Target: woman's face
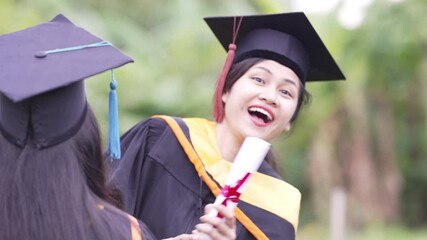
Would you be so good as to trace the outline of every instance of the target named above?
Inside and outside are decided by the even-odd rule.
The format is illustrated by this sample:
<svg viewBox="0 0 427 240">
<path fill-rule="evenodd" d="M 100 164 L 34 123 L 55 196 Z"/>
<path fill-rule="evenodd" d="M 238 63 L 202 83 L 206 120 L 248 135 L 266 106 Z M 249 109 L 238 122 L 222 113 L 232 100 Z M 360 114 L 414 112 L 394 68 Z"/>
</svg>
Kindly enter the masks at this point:
<svg viewBox="0 0 427 240">
<path fill-rule="evenodd" d="M 227 127 L 229 132 L 239 139 L 243 139 L 248 136 L 258 137 L 268 141 L 278 136 L 284 131 L 288 131 L 291 126 L 290 121 L 296 109 L 297 105 L 300 83 L 298 76 L 289 68 L 271 60 L 266 60 L 258 63 L 253 66 L 244 74 L 238 79 L 228 92 L 223 94 L 222 99 L 225 104 L 225 117 L 223 122 Z"/>
</svg>

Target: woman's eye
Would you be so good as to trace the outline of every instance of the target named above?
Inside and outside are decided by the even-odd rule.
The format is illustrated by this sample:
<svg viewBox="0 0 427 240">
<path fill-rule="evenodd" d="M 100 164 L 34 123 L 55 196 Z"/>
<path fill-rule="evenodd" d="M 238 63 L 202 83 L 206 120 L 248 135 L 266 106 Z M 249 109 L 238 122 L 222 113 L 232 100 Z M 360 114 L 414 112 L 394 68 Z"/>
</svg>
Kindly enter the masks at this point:
<svg viewBox="0 0 427 240">
<path fill-rule="evenodd" d="M 260 83 L 264 83 L 264 80 L 262 78 L 256 77 L 252 77 L 253 80 Z"/>
<path fill-rule="evenodd" d="M 292 93 L 289 91 L 285 89 L 279 91 L 283 94 L 283 95 L 292 97 Z"/>
</svg>

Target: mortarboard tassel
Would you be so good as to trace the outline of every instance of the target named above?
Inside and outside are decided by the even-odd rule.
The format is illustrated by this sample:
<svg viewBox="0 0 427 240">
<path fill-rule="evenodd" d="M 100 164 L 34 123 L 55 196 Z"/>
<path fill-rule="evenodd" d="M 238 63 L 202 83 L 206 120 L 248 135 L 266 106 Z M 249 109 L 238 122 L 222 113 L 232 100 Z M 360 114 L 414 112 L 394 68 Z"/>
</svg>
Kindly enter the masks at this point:
<svg viewBox="0 0 427 240">
<path fill-rule="evenodd" d="M 236 17 L 234 17 L 233 34 L 233 39 L 232 43 L 229 44 L 229 51 L 228 49 L 226 60 L 223 67 L 218 81 L 217 84 L 214 96 L 214 108 L 213 117 L 215 121 L 219 123 L 223 121 L 224 115 L 224 108 L 222 100 L 222 95 L 225 83 L 225 80 L 228 74 L 234 59 L 235 53 L 237 47 L 235 43 L 238 31 L 243 18 L 244 17 L 240 17 L 239 23 L 236 30 Z"/>
<path fill-rule="evenodd" d="M 228 75 L 229 69 L 230 69 L 234 58 L 236 47 L 235 43 L 231 43 L 230 45 L 229 43 L 229 49 L 227 53 L 227 57 L 223 67 L 218 81 L 217 84 L 214 97 L 214 120 L 217 122 L 222 122 L 224 115 L 224 108 L 222 100 L 222 94 L 225 82 L 226 76 Z"/>
<path fill-rule="evenodd" d="M 117 89 L 117 83 L 114 76 L 114 71 L 112 68 L 112 78 L 110 83 L 109 104 L 109 118 L 108 122 L 109 126 L 108 145 L 108 152 L 110 156 L 111 160 L 121 159 L 120 138 L 119 132 L 118 111 L 118 105 L 116 87 Z"/>
</svg>

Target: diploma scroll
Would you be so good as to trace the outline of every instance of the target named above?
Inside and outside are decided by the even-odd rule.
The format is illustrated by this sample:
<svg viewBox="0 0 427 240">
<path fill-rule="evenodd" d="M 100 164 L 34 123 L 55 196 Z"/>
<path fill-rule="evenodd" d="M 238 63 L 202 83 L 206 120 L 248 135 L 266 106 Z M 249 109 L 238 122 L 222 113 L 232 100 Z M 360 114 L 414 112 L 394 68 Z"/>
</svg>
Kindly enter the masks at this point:
<svg viewBox="0 0 427 240">
<path fill-rule="evenodd" d="M 214 205 L 222 204 L 232 211 L 237 206 L 240 196 L 248 182 L 252 174 L 257 171 L 269 150 L 271 145 L 267 142 L 257 137 L 246 137 L 236 156 L 219 195 L 216 198 Z M 223 218 L 215 208 L 209 211 L 209 215 Z M 211 240 L 210 236 L 203 233 L 196 234 L 200 236 L 205 240 Z"/>
<path fill-rule="evenodd" d="M 269 150 L 271 145 L 266 141 L 256 137 L 246 137 L 236 156 L 220 193 L 213 204 L 221 204 L 232 210 L 237 206 L 240 196 L 248 182 L 252 174 L 257 171 Z M 220 216 L 216 209 L 212 209 L 209 214 Z"/>
</svg>

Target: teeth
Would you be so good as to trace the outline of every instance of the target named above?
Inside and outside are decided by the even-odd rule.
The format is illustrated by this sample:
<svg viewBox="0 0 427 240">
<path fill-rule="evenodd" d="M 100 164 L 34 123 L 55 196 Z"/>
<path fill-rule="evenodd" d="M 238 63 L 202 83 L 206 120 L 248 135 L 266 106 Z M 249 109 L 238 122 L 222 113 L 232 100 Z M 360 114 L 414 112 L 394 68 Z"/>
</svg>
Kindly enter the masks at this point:
<svg viewBox="0 0 427 240">
<path fill-rule="evenodd" d="M 269 121 L 273 120 L 272 119 L 272 117 L 268 112 L 261 108 L 255 107 L 251 107 L 250 106 L 249 111 L 253 112 L 257 112 L 261 113 L 266 116 Z"/>
</svg>

